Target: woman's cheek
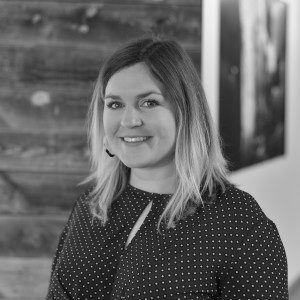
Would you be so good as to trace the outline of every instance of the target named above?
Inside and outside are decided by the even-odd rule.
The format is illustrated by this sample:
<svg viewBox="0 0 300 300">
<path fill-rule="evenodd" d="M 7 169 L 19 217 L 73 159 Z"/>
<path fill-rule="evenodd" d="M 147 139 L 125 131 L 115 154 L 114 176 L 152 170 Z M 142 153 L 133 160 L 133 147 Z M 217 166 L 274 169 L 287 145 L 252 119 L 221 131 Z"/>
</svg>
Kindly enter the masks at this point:
<svg viewBox="0 0 300 300">
<path fill-rule="evenodd" d="M 108 141 L 110 144 L 114 144 L 118 142 L 118 132 L 119 126 L 114 122 L 110 121 L 109 123 L 108 121 L 106 128 L 104 128 L 104 130 L 107 136 L 108 140 Z"/>
<path fill-rule="evenodd" d="M 112 135 L 112 133 L 114 129 L 116 126 L 115 117 L 109 112 L 104 111 L 103 118 L 103 122 L 104 130 L 105 134 L 109 136 L 110 138 Z"/>
</svg>

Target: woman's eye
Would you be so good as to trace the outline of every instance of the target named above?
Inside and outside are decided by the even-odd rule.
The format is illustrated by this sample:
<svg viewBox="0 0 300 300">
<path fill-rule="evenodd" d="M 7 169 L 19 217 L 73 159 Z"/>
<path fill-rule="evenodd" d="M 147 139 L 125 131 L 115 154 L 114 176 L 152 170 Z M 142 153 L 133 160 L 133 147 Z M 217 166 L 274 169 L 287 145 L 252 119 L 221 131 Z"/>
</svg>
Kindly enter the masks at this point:
<svg viewBox="0 0 300 300">
<path fill-rule="evenodd" d="M 116 109 L 120 107 L 121 105 L 119 102 L 113 101 L 111 103 L 110 101 L 107 105 L 106 103 L 106 106 L 111 109 Z"/>
<path fill-rule="evenodd" d="M 155 100 L 147 100 L 143 102 L 142 106 L 143 106 L 151 108 L 157 106 L 159 103 Z"/>
</svg>

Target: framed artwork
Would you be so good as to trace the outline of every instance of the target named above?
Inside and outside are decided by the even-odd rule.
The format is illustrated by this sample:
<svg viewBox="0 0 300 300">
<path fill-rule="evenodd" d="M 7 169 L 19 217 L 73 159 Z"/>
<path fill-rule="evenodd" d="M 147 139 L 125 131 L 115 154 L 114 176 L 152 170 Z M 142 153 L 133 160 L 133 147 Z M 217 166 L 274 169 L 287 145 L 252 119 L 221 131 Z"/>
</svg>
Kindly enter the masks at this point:
<svg viewBox="0 0 300 300">
<path fill-rule="evenodd" d="M 287 4 L 279 0 L 221 0 L 220 53 L 220 85 L 219 126 L 225 153 L 232 171 L 264 161 L 284 154 L 285 144 L 285 109 L 286 45 L 286 30 Z"/>
</svg>

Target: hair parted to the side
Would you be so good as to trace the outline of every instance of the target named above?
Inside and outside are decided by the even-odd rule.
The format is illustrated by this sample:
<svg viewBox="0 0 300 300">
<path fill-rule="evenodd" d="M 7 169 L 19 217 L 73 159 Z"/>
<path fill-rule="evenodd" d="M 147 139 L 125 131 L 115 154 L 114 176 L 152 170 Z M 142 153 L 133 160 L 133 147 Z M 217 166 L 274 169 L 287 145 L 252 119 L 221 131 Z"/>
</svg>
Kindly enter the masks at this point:
<svg viewBox="0 0 300 300">
<path fill-rule="evenodd" d="M 203 203 L 203 192 L 213 195 L 218 187 L 224 191 L 228 182 L 227 175 L 226 161 L 223 157 L 218 133 L 214 126 L 205 95 L 198 75 L 188 55 L 177 42 L 170 40 L 161 40 L 157 38 L 145 38 L 127 44 L 115 52 L 107 59 L 102 67 L 95 85 L 91 103 L 89 108 L 87 122 L 91 164 L 91 173 L 83 183 L 92 182 L 93 189 L 91 193 L 91 211 L 94 217 L 100 220 L 103 226 L 108 220 L 108 211 L 114 199 L 120 195 L 124 189 L 129 178 L 130 169 L 121 162 L 116 156 L 112 158 L 107 155 L 103 143 L 104 133 L 102 116 L 104 107 L 104 95 L 107 84 L 112 75 L 122 69 L 141 62 L 147 66 L 152 74 L 162 85 L 167 99 L 174 108 L 177 127 L 177 134 L 174 159 L 177 176 L 177 189 L 170 198 L 157 224 L 159 230 L 162 222 L 169 228 L 174 227 L 177 221 L 184 217 L 187 211 L 192 211 L 196 207 Z"/>
</svg>

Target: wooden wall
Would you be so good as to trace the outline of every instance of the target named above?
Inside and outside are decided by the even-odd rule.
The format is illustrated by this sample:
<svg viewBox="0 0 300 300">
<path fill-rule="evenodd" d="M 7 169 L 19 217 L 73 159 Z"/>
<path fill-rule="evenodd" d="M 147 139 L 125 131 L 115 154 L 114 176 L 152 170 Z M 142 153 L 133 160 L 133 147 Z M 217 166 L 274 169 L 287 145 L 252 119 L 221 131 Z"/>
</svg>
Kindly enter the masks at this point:
<svg viewBox="0 0 300 300">
<path fill-rule="evenodd" d="M 45 295 L 49 279 L 51 259 L 54 253 L 58 236 L 74 201 L 84 188 L 76 185 L 88 174 L 88 153 L 84 128 L 85 117 L 94 81 L 103 60 L 116 46 L 128 40 L 150 32 L 163 34 L 177 39 L 189 53 L 200 71 L 201 33 L 201 0 L 100 0 L 96 1 L 72 0 L 24 0 L 20 1 L 8 0 L 0 0 L 0 299 L 42 299 Z"/>
</svg>

